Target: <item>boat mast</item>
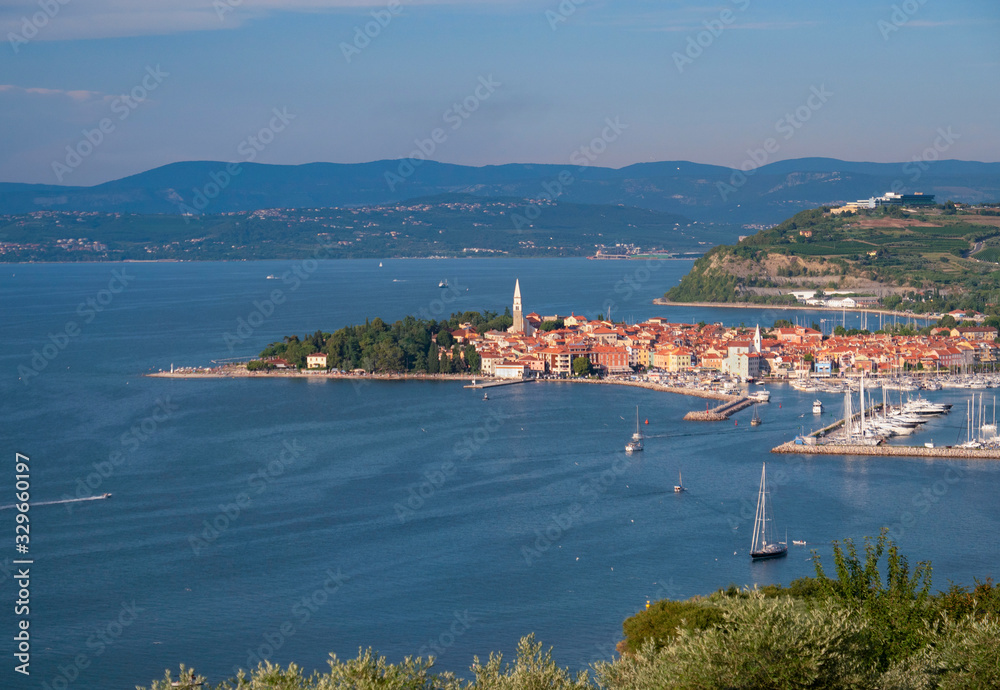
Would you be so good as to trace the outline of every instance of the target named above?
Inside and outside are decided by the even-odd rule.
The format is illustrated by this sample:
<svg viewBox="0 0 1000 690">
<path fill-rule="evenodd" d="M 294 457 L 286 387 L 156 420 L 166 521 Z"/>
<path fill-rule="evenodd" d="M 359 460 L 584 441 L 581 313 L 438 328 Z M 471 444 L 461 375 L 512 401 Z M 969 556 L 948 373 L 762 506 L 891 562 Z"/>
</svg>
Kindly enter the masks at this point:
<svg viewBox="0 0 1000 690">
<path fill-rule="evenodd" d="M 758 551 L 766 545 L 766 534 L 765 530 L 766 514 L 766 462 L 762 467 L 762 473 L 759 497 L 755 519 L 754 536 L 752 544 L 752 551 Z"/>
</svg>

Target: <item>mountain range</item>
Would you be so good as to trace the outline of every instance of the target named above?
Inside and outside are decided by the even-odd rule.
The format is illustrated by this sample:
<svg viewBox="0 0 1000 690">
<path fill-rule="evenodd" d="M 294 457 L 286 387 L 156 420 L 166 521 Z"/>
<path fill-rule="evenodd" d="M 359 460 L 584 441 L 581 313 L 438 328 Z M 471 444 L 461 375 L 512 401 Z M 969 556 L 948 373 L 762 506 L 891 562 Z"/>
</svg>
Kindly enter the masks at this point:
<svg viewBox="0 0 1000 690">
<path fill-rule="evenodd" d="M 511 164 L 476 167 L 407 159 L 353 164 L 320 163 L 285 165 L 199 161 L 172 163 L 117 180 L 87 187 L 0 182 L 0 214 L 17 214 L 43 210 L 115 212 L 151 214 L 220 213 L 275 208 L 355 207 L 390 203 L 441 194 L 470 194 L 483 197 L 542 199 L 557 195 L 564 202 L 622 205 L 682 215 L 698 221 L 739 225 L 775 224 L 801 210 L 878 195 L 888 191 L 935 193 L 939 202 L 950 200 L 971 203 L 1000 200 L 1000 164 L 952 160 L 893 163 L 848 162 L 830 158 L 806 158 L 773 162 L 744 172 L 725 167 L 681 161 L 642 163 L 618 169 L 568 165 Z"/>
</svg>

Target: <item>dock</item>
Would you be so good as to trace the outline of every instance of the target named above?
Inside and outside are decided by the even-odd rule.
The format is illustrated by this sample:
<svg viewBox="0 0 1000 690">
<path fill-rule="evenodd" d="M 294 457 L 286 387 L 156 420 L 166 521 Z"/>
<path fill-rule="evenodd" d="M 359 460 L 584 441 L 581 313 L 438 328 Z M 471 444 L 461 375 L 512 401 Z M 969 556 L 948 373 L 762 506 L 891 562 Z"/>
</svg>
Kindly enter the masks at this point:
<svg viewBox="0 0 1000 690">
<path fill-rule="evenodd" d="M 822 445 L 812 445 L 800 444 L 790 441 L 773 448 L 770 453 L 785 454 L 835 455 L 894 457 L 953 458 L 958 459 L 1000 459 L 1000 448 L 982 448 L 978 449 L 953 447 L 948 446 L 929 448 L 922 446 L 904 446 L 882 445 L 873 446 L 828 444 Z"/>
<path fill-rule="evenodd" d="M 710 422 L 727 420 L 730 416 L 758 402 L 750 398 L 742 397 L 740 398 L 732 398 L 724 403 L 709 410 L 701 411 L 691 411 L 686 414 L 683 419 L 687 421 L 705 421 Z"/>
<path fill-rule="evenodd" d="M 470 389 L 487 389 L 504 386 L 519 384 L 535 379 L 510 379 L 512 380 L 494 381 L 475 382 L 463 386 L 463 388 Z"/>
</svg>

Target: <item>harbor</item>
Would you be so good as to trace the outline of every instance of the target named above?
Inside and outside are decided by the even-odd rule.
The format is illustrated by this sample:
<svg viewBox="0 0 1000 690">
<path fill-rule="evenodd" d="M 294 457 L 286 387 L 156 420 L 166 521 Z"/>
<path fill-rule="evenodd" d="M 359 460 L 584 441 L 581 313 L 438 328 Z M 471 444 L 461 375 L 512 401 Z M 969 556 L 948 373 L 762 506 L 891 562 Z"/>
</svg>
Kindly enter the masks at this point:
<svg viewBox="0 0 1000 690">
<path fill-rule="evenodd" d="M 969 448 L 945 446 L 924 447 L 920 446 L 872 445 L 815 445 L 801 444 L 790 441 L 772 449 L 770 453 L 781 454 L 794 454 L 852 456 L 907 457 L 970 459 L 1000 459 L 1000 448 Z"/>
<path fill-rule="evenodd" d="M 933 418 L 949 414 L 955 404 L 931 402 L 918 395 L 904 400 L 902 387 L 888 385 L 883 381 L 881 387 L 882 403 L 875 403 L 871 396 L 872 384 L 868 385 L 868 396 L 866 400 L 865 379 L 862 375 L 857 381 L 858 403 L 854 402 L 853 386 L 847 385 L 844 390 L 844 410 L 842 418 L 808 434 L 803 434 L 772 449 L 771 453 L 786 453 L 915 457 L 1000 459 L 1000 439 L 997 435 L 996 400 L 994 396 L 991 419 L 983 394 L 979 394 L 977 402 L 975 392 L 966 402 L 965 441 L 952 445 L 935 444 L 933 440 L 917 445 L 890 444 L 889 439 L 896 437 L 907 437 L 915 433 Z M 899 391 L 899 405 L 892 405 L 893 391 Z"/>
</svg>

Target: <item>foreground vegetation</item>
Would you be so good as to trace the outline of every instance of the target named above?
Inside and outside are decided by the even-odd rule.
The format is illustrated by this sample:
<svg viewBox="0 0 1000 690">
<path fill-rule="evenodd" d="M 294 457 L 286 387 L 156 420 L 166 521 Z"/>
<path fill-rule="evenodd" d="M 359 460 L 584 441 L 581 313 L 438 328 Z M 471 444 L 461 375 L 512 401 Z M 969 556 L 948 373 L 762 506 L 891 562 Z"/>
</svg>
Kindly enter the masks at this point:
<svg viewBox="0 0 1000 690">
<path fill-rule="evenodd" d="M 861 294 L 886 293 L 881 306 L 918 312 L 943 312 L 955 309 L 973 309 L 984 312 L 1000 303 L 1000 220 L 990 208 L 957 210 L 946 205 L 917 214 L 908 214 L 897 206 L 832 216 L 825 207 L 801 212 L 777 226 L 742 239 L 738 244 L 717 246 L 696 262 L 691 271 L 664 297 L 677 302 L 701 301 L 775 303 L 795 302 L 787 290 L 798 288 L 855 289 Z"/>
<path fill-rule="evenodd" d="M 349 661 L 331 655 L 329 672 L 306 674 L 294 664 L 286 668 L 267 663 L 216 686 L 216 690 L 440 689 L 445 690 L 593 689 L 644 690 L 651 688 L 878 688 L 888 690 L 919 690 L 1000 687 L 1000 589 L 987 580 L 970 589 L 955 586 L 931 595 L 931 564 L 922 561 L 912 569 L 883 531 L 878 540 L 866 539 L 862 555 L 850 540 L 834 544 L 835 578 L 828 576 L 815 553 L 816 577 L 797 580 L 788 587 L 774 586 L 751 590 L 731 588 L 683 602 L 661 601 L 624 622 L 623 656 L 613 662 L 599 662 L 577 676 L 559 667 L 532 634 L 521 640 L 513 663 L 494 653 L 485 663 L 476 658 L 470 668 L 472 681 L 461 680 L 450 672 L 433 673 L 433 659 L 408 658 L 394 665 L 368 648 Z M 207 680 L 182 666 L 178 679 L 168 674 L 150 686 L 150 690 L 194 686 Z"/>
</svg>

